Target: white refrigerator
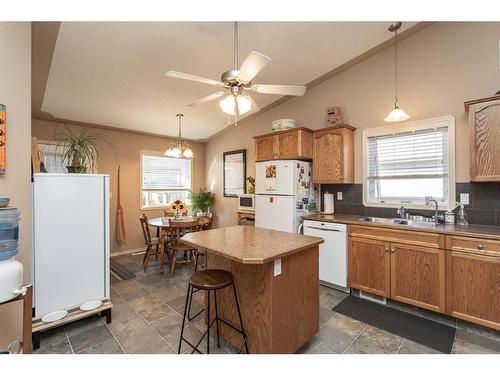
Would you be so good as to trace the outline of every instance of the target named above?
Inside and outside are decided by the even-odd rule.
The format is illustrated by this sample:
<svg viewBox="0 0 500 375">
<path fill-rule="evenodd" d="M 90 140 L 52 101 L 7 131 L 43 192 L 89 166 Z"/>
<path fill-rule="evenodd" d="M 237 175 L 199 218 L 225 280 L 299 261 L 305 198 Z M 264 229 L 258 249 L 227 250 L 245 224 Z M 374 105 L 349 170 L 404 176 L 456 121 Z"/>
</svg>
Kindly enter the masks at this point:
<svg viewBox="0 0 500 375">
<path fill-rule="evenodd" d="M 309 212 L 309 206 L 314 199 L 314 187 L 311 182 L 312 176 L 312 163 L 298 160 L 278 160 L 274 161 L 256 162 L 256 169 L 255 227 L 265 228 L 294 233 L 297 233 L 301 217 Z"/>
<path fill-rule="evenodd" d="M 35 315 L 40 317 L 52 312 L 76 307 L 88 301 L 109 299 L 110 293 L 109 258 L 109 176 L 100 174 L 70 174 L 41 173 L 34 174 L 33 193 L 33 278 Z"/>
</svg>

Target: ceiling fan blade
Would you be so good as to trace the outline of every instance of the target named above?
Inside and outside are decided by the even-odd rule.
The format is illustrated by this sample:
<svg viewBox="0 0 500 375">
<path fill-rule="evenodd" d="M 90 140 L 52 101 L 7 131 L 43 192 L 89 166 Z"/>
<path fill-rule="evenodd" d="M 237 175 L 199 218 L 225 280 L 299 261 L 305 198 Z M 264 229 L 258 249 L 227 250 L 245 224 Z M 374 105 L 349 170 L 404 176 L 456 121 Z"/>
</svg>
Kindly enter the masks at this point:
<svg viewBox="0 0 500 375">
<path fill-rule="evenodd" d="M 250 82 L 272 59 L 260 53 L 252 50 L 246 58 L 241 65 L 239 71 L 238 79 L 243 82 Z"/>
<path fill-rule="evenodd" d="M 284 95 L 297 96 L 303 96 L 306 90 L 306 86 L 288 85 L 278 85 L 258 84 L 254 84 L 250 89 L 255 92 L 259 93 L 268 94 Z"/>
<path fill-rule="evenodd" d="M 189 74 L 175 71 L 169 71 L 165 73 L 165 76 L 169 77 L 193 81 L 201 83 L 203 83 L 216 86 L 225 86 L 222 82 L 210 79 Z"/>
<path fill-rule="evenodd" d="M 199 99 L 187 105 L 188 107 L 192 107 L 207 103 L 225 95 L 226 93 L 222 91 L 221 91 L 209 95 Z"/>
</svg>

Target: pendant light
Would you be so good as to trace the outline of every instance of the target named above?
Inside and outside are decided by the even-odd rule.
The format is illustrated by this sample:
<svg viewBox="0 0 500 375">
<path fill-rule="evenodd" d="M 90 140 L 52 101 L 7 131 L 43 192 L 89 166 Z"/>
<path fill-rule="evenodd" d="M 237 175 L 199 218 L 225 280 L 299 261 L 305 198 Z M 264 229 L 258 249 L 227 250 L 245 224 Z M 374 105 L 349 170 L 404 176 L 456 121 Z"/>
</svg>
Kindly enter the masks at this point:
<svg viewBox="0 0 500 375">
<path fill-rule="evenodd" d="M 384 121 L 389 122 L 398 122 L 406 120 L 410 118 L 410 117 L 403 109 L 399 107 L 398 98 L 398 45 L 397 34 L 402 24 L 401 22 L 396 22 L 390 25 L 388 30 L 395 33 L 394 56 L 394 72 L 395 76 L 394 80 L 395 88 L 395 97 L 394 108 L 384 120 Z"/>
<path fill-rule="evenodd" d="M 188 143 L 182 141 L 181 129 L 182 127 L 182 120 L 183 114 L 177 114 L 176 117 L 178 118 L 179 126 L 178 138 L 176 142 L 171 142 L 164 154 L 166 156 L 177 158 L 192 158 L 194 155 L 193 151 L 189 147 Z"/>
</svg>

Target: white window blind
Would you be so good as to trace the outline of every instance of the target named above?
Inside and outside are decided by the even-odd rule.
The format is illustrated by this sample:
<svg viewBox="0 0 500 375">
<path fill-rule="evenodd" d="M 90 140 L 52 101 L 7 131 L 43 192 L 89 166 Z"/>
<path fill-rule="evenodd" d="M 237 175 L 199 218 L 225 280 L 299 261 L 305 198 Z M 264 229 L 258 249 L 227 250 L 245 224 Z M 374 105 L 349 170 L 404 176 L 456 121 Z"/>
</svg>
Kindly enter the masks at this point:
<svg viewBox="0 0 500 375">
<path fill-rule="evenodd" d="M 174 158 L 158 155 L 154 155 L 142 154 L 142 190 L 163 190 L 186 189 L 191 189 L 191 159 Z"/>
<path fill-rule="evenodd" d="M 173 201 L 178 199 L 183 201 L 189 205 L 189 191 L 191 190 L 192 174 L 192 160 L 188 159 L 167 157 L 160 154 L 155 154 L 141 153 L 141 209 L 156 209 L 168 206 Z"/>
<path fill-rule="evenodd" d="M 399 203 L 422 204 L 427 196 L 431 196 L 441 202 L 448 204 L 448 183 L 449 173 L 448 126 L 404 132 L 367 137 L 366 171 L 367 169 L 366 181 L 368 185 L 368 202 L 375 203 Z"/>
</svg>

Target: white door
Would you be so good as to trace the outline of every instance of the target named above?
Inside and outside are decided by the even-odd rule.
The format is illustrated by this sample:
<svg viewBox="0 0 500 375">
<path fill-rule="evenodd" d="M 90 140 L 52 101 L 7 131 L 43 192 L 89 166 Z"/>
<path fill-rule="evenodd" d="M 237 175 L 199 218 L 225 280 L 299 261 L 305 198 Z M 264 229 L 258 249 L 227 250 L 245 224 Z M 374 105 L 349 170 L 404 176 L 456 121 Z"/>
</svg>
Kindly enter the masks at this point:
<svg viewBox="0 0 500 375">
<path fill-rule="evenodd" d="M 256 195 L 255 218 L 255 226 L 258 227 L 293 233 L 296 233 L 296 221 L 295 196 L 284 196 Z"/>
<path fill-rule="evenodd" d="M 278 160 L 274 161 L 260 162 L 256 163 L 256 194 L 267 194 L 290 195 L 294 195 L 296 190 L 296 183 L 297 185 L 296 177 L 297 161 L 289 160 Z"/>
<path fill-rule="evenodd" d="M 304 235 L 319 237 L 323 238 L 325 242 L 319 246 L 319 277 L 321 281 L 338 286 L 343 288 L 347 288 L 347 240 L 346 225 L 326 222 L 308 221 L 304 221 Z"/>
<path fill-rule="evenodd" d="M 96 176 L 71 176 L 54 174 L 40 177 L 35 176 L 34 191 L 34 283 L 36 315 L 40 316 L 56 310 L 77 306 L 91 300 L 107 298 L 108 271 L 107 212 L 107 178 Z"/>
</svg>

